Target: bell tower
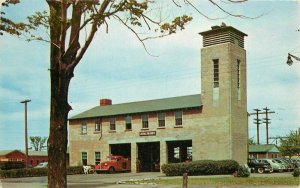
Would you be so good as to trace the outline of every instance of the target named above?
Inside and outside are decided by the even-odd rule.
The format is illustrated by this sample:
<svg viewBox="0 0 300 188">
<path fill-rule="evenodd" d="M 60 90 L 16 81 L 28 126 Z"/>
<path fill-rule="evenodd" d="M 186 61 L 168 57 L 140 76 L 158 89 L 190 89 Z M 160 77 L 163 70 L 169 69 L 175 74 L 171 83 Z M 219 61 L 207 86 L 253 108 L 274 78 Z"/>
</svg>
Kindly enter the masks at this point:
<svg viewBox="0 0 300 188">
<path fill-rule="evenodd" d="M 228 151 L 227 155 L 229 159 L 233 159 L 241 163 L 246 163 L 247 157 L 248 126 L 247 115 L 247 93 L 246 70 L 246 51 L 244 48 L 244 37 L 248 35 L 240 31 L 235 28 L 222 23 L 221 26 L 213 26 L 210 30 L 199 33 L 203 38 L 203 47 L 201 50 L 201 98 L 203 106 L 203 113 L 208 117 L 217 117 L 216 120 L 215 126 L 220 128 L 224 137 L 229 138 L 223 141 L 227 143 Z"/>
</svg>

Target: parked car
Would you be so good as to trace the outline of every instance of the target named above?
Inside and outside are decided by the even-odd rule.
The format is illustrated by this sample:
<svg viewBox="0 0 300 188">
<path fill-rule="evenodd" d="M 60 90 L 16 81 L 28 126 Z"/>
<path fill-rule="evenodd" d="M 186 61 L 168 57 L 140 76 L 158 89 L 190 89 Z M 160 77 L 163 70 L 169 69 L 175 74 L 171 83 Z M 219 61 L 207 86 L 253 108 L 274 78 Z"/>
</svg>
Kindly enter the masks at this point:
<svg viewBox="0 0 300 188">
<path fill-rule="evenodd" d="M 130 171 L 131 169 L 131 163 L 130 159 L 126 158 L 122 156 L 112 155 L 111 155 L 107 157 L 107 161 L 102 162 L 99 164 L 95 166 L 95 170 L 98 174 L 101 172 L 107 172 L 111 173 L 118 172 Z"/>
<path fill-rule="evenodd" d="M 293 171 L 295 167 L 295 165 L 293 161 L 291 160 L 293 159 L 285 158 L 280 158 L 281 160 L 287 163 L 288 167 L 288 171 Z"/>
<path fill-rule="evenodd" d="M 283 172 L 284 168 L 284 167 L 280 162 L 279 164 L 276 160 L 272 159 L 258 159 L 258 161 L 264 163 L 268 163 L 272 168 L 274 172 Z"/>
<path fill-rule="evenodd" d="M 293 158 L 292 160 L 295 167 L 296 168 L 300 168 L 300 158 Z"/>
<path fill-rule="evenodd" d="M 274 158 L 275 161 L 283 165 L 284 169 L 284 171 L 289 171 L 289 166 L 287 162 L 279 158 Z"/>
<path fill-rule="evenodd" d="M 272 173 L 273 171 L 273 170 L 270 164 L 262 162 L 260 162 L 256 159 L 248 159 L 248 165 L 251 170 L 251 172 L 255 172 L 260 173 L 268 172 Z"/>
<path fill-rule="evenodd" d="M 33 168 L 48 168 L 48 162 L 44 162 L 40 163 L 36 166 Z"/>
</svg>

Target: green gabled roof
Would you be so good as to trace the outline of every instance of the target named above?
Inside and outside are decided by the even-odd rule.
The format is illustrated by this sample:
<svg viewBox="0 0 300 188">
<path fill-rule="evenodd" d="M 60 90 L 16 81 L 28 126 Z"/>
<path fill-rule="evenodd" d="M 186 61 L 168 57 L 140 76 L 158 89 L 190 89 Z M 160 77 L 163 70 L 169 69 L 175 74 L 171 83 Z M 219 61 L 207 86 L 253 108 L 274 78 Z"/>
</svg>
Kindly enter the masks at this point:
<svg viewBox="0 0 300 188">
<path fill-rule="evenodd" d="M 202 106 L 201 97 L 200 93 L 196 95 L 193 95 L 176 97 L 160 99 L 144 101 L 126 103 L 110 105 L 106 106 L 97 106 L 91 109 L 74 116 L 70 118 L 70 120 L 87 118 L 98 117 L 110 116 L 126 114 L 130 114 L 146 112 L 162 111 L 169 110 L 178 109 L 193 108 Z"/>
<path fill-rule="evenodd" d="M 272 144 L 267 144 L 263 145 L 249 145 L 249 152 L 254 153 L 267 153 L 265 152 L 279 153 L 279 151 L 276 145 Z"/>
</svg>

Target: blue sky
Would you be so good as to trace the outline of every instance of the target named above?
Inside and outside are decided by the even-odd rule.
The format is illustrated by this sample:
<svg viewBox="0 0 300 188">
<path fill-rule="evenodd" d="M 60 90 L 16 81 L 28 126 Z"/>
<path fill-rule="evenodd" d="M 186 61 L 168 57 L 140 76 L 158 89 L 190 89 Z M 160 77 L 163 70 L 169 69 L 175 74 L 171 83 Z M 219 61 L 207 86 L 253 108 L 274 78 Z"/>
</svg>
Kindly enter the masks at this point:
<svg viewBox="0 0 300 188">
<path fill-rule="evenodd" d="M 211 17 L 225 17 L 224 19 L 214 20 L 209 20 L 190 10 L 182 10 L 179 14 L 183 12 L 188 13 L 194 17 L 193 21 L 182 31 L 173 36 L 146 42 L 149 52 L 159 57 L 149 56 L 132 33 L 111 19 L 108 35 L 104 30 L 100 30 L 82 61 L 75 71 L 75 76 L 71 82 L 69 94 L 69 101 L 73 109 L 70 113 L 71 116 L 98 105 L 100 98 L 111 98 L 114 104 L 134 101 L 197 94 L 201 92 L 200 77 L 200 50 L 202 46 L 202 39 L 198 32 L 209 30 L 212 25 L 219 25 L 223 22 L 248 34 L 245 40 L 245 47 L 247 54 L 248 108 L 248 112 L 252 113 L 254 108 L 261 109 L 267 107 L 276 112 L 270 115 L 271 121 L 269 136 L 284 136 L 292 130 L 297 130 L 300 126 L 300 62 L 295 61 L 291 67 L 286 64 L 288 52 L 300 57 L 300 32 L 296 31 L 300 28 L 300 3 L 296 1 L 253 1 L 240 5 L 231 6 L 224 4 L 225 8 L 239 14 L 249 15 L 253 17 L 262 14 L 266 14 L 258 19 L 244 19 L 228 17 L 206 1 L 200 2 L 200 9 Z M 49 66 L 49 44 L 44 42 L 27 42 L 22 38 L 12 37 L 6 34 L 0 37 L 0 149 L 24 149 L 24 105 L 19 102 L 27 98 L 32 100 L 28 105 L 28 136 L 48 136 L 49 130 L 50 87 Z M 6 10 L 8 15 L 20 20 L 38 10 L 47 10 L 45 1 L 29 0 Z M 253 117 L 249 118 L 249 137 L 256 139 L 256 127 L 253 123 Z M 262 124 L 260 141 L 265 144 L 265 126 Z M 170 14 L 176 15 L 177 13 L 173 8 Z M 167 7 L 164 11 L 168 11 Z"/>
</svg>

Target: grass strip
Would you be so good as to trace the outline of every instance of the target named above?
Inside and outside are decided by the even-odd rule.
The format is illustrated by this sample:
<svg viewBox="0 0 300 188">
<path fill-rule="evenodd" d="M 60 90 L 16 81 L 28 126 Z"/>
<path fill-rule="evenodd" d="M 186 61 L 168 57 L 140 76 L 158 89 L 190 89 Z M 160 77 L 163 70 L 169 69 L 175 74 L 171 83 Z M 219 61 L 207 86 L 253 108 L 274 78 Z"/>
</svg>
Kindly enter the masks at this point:
<svg viewBox="0 0 300 188">
<path fill-rule="evenodd" d="M 227 177 L 224 177 L 220 178 L 189 178 L 188 180 L 188 184 L 191 185 L 205 185 L 216 186 L 220 185 L 227 186 L 235 185 L 244 186 L 248 186 L 253 185 L 251 186 L 272 185 L 291 185 L 289 186 L 299 185 L 300 180 L 299 178 L 291 177 L 253 177 L 245 178 Z M 182 178 L 173 178 L 171 179 L 165 179 L 153 180 L 151 183 L 155 183 L 162 185 L 178 185 L 182 184 Z M 149 180 L 148 182 L 149 184 L 150 182 Z"/>
</svg>

